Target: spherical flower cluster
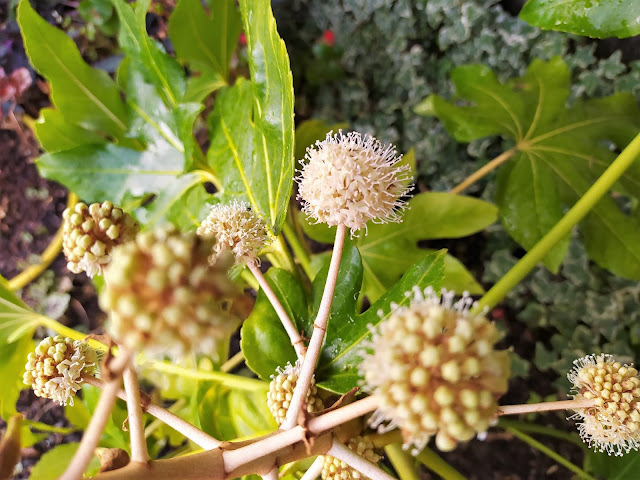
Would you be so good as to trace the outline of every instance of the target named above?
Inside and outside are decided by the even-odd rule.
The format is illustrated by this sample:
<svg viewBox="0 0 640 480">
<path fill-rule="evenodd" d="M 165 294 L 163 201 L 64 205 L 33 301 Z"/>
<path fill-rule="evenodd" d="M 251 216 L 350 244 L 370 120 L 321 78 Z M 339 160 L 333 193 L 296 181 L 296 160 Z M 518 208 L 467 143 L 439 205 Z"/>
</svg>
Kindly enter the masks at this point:
<svg viewBox="0 0 640 480">
<path fill-rule="evenodd" d="M 453 450 L 459 441 L 468 441 L 478 433 L 486 431 L 498 410 L 497 399 L 506 392 L 509 373 L 508 352 L 494 350 L 500 333 L 483 315 L 470 314 L 471 299 L 465 296 L 452 306 L 453 292 L 444 292 L 442 303 L 430 287 L 423 292 L 415 286 L 412 299 L 410 291 L 405 294 L 409 300 L 406 306 L 393 305 L 389 317 L 381 322 L 372 334 L 372 339 L 360 367 L 366 389 L 378 399 L 378 409 L 371 418 L 372 426 L 387 429 L 398 427 L 402 430 L 405 448 L 414 445 L 418 451 L 425 446 L 431 436 L 436 435 L 436 446 L 443 451 Z"/>
<path fill-rule="evenodd" d="M 175 358 L 189 352 L 213 354 L 216 339 L 223 338 L 237 327 L 239 320 L 234 313 L 233 301 L 239 295 L 226 273 L 232 259 L 221 259 L 212 267 L 207 261 L 213 245 L 212 239 L 200 238 L 193 233 L 182 234 L 173 227 L 140 233 L 135 240 L 114 249 L 111 265 L 105 272 L 105 287 L 99 298 L 101 307 L 112 314 L 107 330 L 116 340 L 131 350 L 145 349 L 148 355 L 169 355 Z"/>
<path fill-rule="evenodd" d="M 110 262 L 113 247 L 133 239 L 139 230 L 139 226 L 132 217 L 121 209 L 113 206 L 112 202 L 106 201 L 101 204 L 95 203 L 89 206 L 81 202 L 76 204 L 73 209 L 67 208 L 63 213 L 63 251 L 68 261 L 67 268 L 76 274 L 85 271 L 91 278 Z"/>
<path fill-rule="evenodd" d="M 261 217 L 252 211 L 249 203 L 233 201 L 233 203 L 212 205 L 210 213 L 197 230 L 198 235 L 215 237 L 216 241 L 210 263 L 214 263 L 222 251 L 229 250 L 234 254 L 237 264 L 242 264 L 256 259 L 259 251 L 264 247 L 267 241 L 267 229 Z"/>
<path fill-rule="evenodd" d="M 267 404 L 276 422 L 280 425 L 284 422 L 300 372 L 300 367 L 287 364 L 284 369 L 278 369 L 278 374 L 274 376 L 269 386 L 269 390 L 267 394 Z M 317 389 L 313 378 L 312 383 L 306 397 L 306 406 L 307 412 L 311 413 L 320 411 L 324 409 L 324 405 L 322 400 L 318 395 Z"/>
<path fill-rule="evenodd" d="M 369 220 L 379 223 L 400 222 L 398 211 L 405 205 L 399 199 L 408 192 L 409 177 L 407 171 L 409 167 L 397 165 L 400 160 L 393 145 L 383 146 L 373 137 L 353 132 L 343 135 L 341 131 L 336 135 L 328 133 L 325 140 L 308 149 L 303 164 L 303 168 L 297 180 L 299 184 L 299 196 L 304 202 L 303 210 L 317 221 L 333 226 L 343 224 L 355 231 L 364 227 Z"/>
<path fill-rule="evenodd" d="M 344 462 L 329 455 L 323 457 L 323 466 L 321 476 L 323 480 L 358 480 L 368 478 Z M 374 445 L 372 441 L 360 436 L 350 439 L 347 443 L 347 447 L 349 448 L 365 459 L 375 464 L 377 464 L 382 457 L 375 452 Z"/>
<path fill-rule="evenodd" d="M 60 336 L 44 338 L 36 348 L 35 352 L 29 353 L 23 377 L 24 384 L 31 386 L 37 396 L 51 399 L 60 405 L 73 404 L 73 397 L 83 384 L 82 374 L 95 374 L 97 366 L 97 354 L 87 343 Z"/>
<path fill-rule="evenodd" d="M 633 449 L 637 451 L 640 446 L 640 380 L 636 368 L 616 362 L 611 355 L 589 355 L 574 361 L 575 368 L 567 375 L 576 392 L 574 399 L 592 399 L 595 403 L 594 407 L 580 409 L 571 417 L 579 421 L 578 429 L 583 440 L 597 450 L 610 454 L 621 455 Z"/>
</svg>

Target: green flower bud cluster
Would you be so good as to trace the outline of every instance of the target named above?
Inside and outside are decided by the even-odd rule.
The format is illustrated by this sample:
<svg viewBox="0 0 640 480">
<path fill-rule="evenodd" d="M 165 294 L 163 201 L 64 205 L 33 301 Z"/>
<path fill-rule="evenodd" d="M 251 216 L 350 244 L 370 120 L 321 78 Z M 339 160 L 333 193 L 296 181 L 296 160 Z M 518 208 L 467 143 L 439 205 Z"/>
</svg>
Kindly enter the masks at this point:
<svg viewBox="0 0 640 480">
<path fill-rule="evenodd" d="M 233 301 L 240 295 L 226 273 L 232 261 L 229 257 L 221 259 L 210 267 L 208 260 L 214 240 L 197 237 L 194 232 L 183 234 L 173 227 L 144 232 L 136 236 L 135 241 L 114 248 L 111 265 L 105 272 L 106 287 L 99 296 L 100 306 L 112 315 L 107 330 L 116 340 L 132 351 L 143 349 L 151 356 L 169 355 L 176 358 L 190 352 L 214 354 L 216 341 L 229 335 L 240 323 L 233 309 Z"/>
<path fill-rule="evenodd" d="M 297 381 L 299 377 L 300 367 L 289 364 L 283 369 L 279 369 L 278 375 L 274 376 L 269 386 L 269 390 L 267 394 L 267 404 L 276 422 L 280 425 L 284 422 Z M 324 405 L 322 400 L 318 395 L 317 387 L 315 385 L 315 380 L 312 378 L 312 383 L 306 397 L 306 406 L 307 412 L 311 413 L 320 411 L 324 409 Z"/>
<path fill-rule="evenodd" d="M 637 450 L 640 446 L 640 380 L 637 369 L 632 366 L 620 364 L 610 355 L 589 355 L 574 361 L 575 368 L 567 375 L 576 393 L 574 399 L 591 399 L 595 401 L 595 407 L 580 409 L 572 417 L 580 422 L 578 426 L 580 434 L 584 441 L 597 450 L 618 456 L 628 452 L 632 449 Z"/>
<path fill-rule="evenodd" d="M 94 374 L 97 368 L 97 354 L 87 343 L 60 336 L 44 338 L 36 348 L 35 352 L 29 353 L 23 377 L 24 384 L 31 386 L 37 396 L 50 399 L 61 405 L 73 404 L 73 397 L 83 384 L 82 374 Z"/>
<path fill-rule="evenodd" d="M 267 241 L 267 230 L 262 218 L 251 210 L 251 206 L 245 202 L 235 202 L 228 204 L 216 204 L 212 206 L 209 214 L 197 231 L 198 235 L 215 237 L 216 241 L 210 261 L 214 263 L 219 255 L 227 249 L 232 252 L 238 264 L 242 264 L 256 259 L 259 252 L 265 245 Z"/>
<path fill-rule="evenodd" d="M 88 206 L 84 203 L 78 203 L 72 208 L 67 208 L 63 213 L 63 250 L 68 262 L 67 266 L 70 271 L 77 273 L 84 271 L 91 277 L 100 272 L 111 260 L 111 251 L 113 247 L 133 239 L 139 230 L 139 226 L 132 217 L 121 209 L 113 206 L 112 202 L 106 201 L 101 204 L 95 203 Z"/>
<path fill-rule="evenodd" d="M 329 455 L 323 457 L 324 461 L 321 476 L 323 480 L 358 480 L 368 478 L 344 462 Z M 374 442 L 361 436 L 357 436 L 349 440 L 346 445 L 349 448 L 365 459 L 375 464 L 377 464 L 382 457 L 375 452 Z"/>
<path fill-rule="evenodd" d="M 488 429 L 498 409 L 497 400 L 507 389 L 509 373 L 509 361 L 507 352 L 494 350 L 499 337 L 498 329 L 483 316 L 469 313 L 471 299 L 466 296 L 453 305 L 453 292 L 444 292 L 442 303 L 431 288 L 423 292 L 416 287 L 408 306 L 393 305 L 389 317 L 380 323 L 374 332 L 366 355 L 360 367 L 364 378 L 365 388 L 378 399 L 378 409 L 370 420 L 375 428 L 386 422 L 385 428 L 400 427 L 407 447 L 412 445 L 421 450 L 432 436 L 436 435 L 436 446 L 443 451 L 453 450 L 459 442 L 469 440 Z"/>
</svg>

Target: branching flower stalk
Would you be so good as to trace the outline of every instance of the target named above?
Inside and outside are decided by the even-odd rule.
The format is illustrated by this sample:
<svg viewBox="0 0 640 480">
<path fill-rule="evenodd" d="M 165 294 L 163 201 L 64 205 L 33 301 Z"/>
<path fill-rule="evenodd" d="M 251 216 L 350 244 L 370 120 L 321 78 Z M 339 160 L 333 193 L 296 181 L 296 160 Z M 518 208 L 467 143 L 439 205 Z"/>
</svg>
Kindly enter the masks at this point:
<svg viewBox="0 0 640 480">
<path fill-rule="evenodd" d="M 124 372 L 123 376 L 130 434 L 131 452 L 131 461 L 144 463 L 148 463 L 151 459 L 148 452 L 144 430 L 143 415 L 141 405 L 140 392 L 136 373 L 131 363 Z"/>
</svg>

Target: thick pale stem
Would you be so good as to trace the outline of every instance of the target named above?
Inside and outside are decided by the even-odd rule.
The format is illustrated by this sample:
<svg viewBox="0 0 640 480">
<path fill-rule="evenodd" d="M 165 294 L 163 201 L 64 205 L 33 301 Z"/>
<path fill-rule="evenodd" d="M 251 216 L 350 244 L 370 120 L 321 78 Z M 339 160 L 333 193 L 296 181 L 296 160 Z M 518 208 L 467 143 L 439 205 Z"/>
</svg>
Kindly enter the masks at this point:
<svg viewBox="0 0 640 480">
<path fill-rule="evenodd" d="M 512 148 L 512 149 L 505 151 L 468 177 L 458 185 L 450 190 L 450 193 L 459 194 L 467 188 L 501 165 L 512 157 L 517 151 L 517 147 Z"/>
<path fill-rule="evenodd" d="M 143 463 L 148 463 L 151 459 L 148 452 L 144 430 L 143 413 L 141 407 L 140 392 L 136 373 L 133 366 L 129 366 L 125 371 L 123 375 L 124 384 L 128 415 L 131 449 L 131 460 Z"/>
<path fill-rule="evenodd" d="M 305 473 L 300 480 L 316 480 L 321 474 L 323 468 L 324 460 L 323 456 L 318 456 L 313 463 Z"/>
<path fill-rule="evenodd" d="M 298 330 L 282 305 L 279 299 L 271 287 L 255 262 L 249 262 L 247 265 L 251 271 L 276 312 L 289 337 L 299 359 L 303 359 L 306 352 L 306 348 L 303 340 Z"/>
<path fill-rule="evenodd" d="M 120 355 L 116 356 L 109 365 L 111 377 L 106 383 L 90 422 L 83 436 L 79 446 L 75 454 L 66 470 L 59 478 L 59 480 L 76 480 L 81 479 L 90 461 L 99 442 L 111 412 L 115 404 L 122 378 L 122 373 L 130 361 L 131 356 L 128 352 L 121 351 Z"/>
<path fill-rule="evenodd" d="M 305 357 L 285 420 L 280 428 L 284 430 L 291 428 L 297 423 L 299 415 L 303 408 L 306 396 L 311 384 L 312 378 L 325 336 L 341 260 L 347 228 L 343 225 L 338 225 L 330 265 L 324 290 L 307 353 Z"/>
<path fill-rule="evenodd" d="M 271 471 L 266 474 L 260 476 L 264 480 L 278 480 L 279 477 L 278 472 L 278 468 L 274 467 Z"/>
<path fill-rule="evenodd" d="M 231 472 L 243 465 L 257 459 L 271 454 L 294 443 L 305 440 L 307 433 L 320 434 L 352 419 L 357 418 L 371 412 L 377 408 L 377 403 L 375 397 L 368 397 L 358 401 L 309 420 L 306 429 L 301 426 L 297 426 L 285 431 L 281 431 L 243 447 L 233 450 L 227 450 L 223 452 L 224 463 L 226 472 Z"/>
<path fill-rule="evenodd" d="M 346 446 L 336 438 L 334 437 L 332 446 L 326 454 L 336 458 L 342 461 L 362 474 L 372 480 L 395 480 L 394 477 L 385 472 L 377 466 L 364 458 Z"/>
<path fill-rule="evenodd" d="M 167 410 L 154 404 L 150 404 L 145 407 L 148 413 L 169 426 L 205 450 L 211 450 L 218 447 L 222 442 L 207 434 L 188 422 Z M 89 384 L 101 389 L 105 388 L 105 383 L 101 380 L 92 376 L 83 376 L 84 381 Z M 119 390 L 116 395 L 121 399 L 126 400 L 126 395 L 124 391 Z"/>
<path fill-rule="evenodd" d="M 545 402 L 533 404 L 510 405 L 500 406 L 497 415 L 501 416 L 506 415 L 512 415 L 537 412 L 559 410 L 575 410 L 593 407 L 595 406 L 595 399 L 581 399 L 579 400 L 573 400 L 549 402 Z"/>
</svg>

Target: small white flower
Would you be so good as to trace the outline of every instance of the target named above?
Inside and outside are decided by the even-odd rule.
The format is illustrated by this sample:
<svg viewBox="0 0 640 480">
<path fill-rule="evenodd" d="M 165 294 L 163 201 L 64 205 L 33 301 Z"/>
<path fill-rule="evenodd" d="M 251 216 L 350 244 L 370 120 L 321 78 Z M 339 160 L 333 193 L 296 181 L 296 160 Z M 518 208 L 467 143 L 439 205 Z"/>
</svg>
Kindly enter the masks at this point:
<svg viewBox="0 0 640 480">
<path fill-rule="evenodd" d="M 25 384 L 31 386 L 37 396 L 51 399 L 60 405 L 73 404 L 73 397 L 82 386 L 83 381 L 82 374 L 93 374 L 97 366 L 97 354 L 87 343 L 60 336 L 44 338 L 36 348 L 35 352 L 29 354 L 23 378 Z"/>
<path fill-rule="evenodd" d="M 216 258 L 226 249 L 232 252 L 238 264 L 242 264 L 256 259 L 259 252 L 265 245 L 267 241 L 267 230 L 262 218 L 251 210 L 251 206 L 245 202 L 235 201 L 229 204 L 215 204 L 211 206 L 210 213 L 197 230 L 198 236 L 213 236 L 216 240 L 210 262 L 215 263 Z"/>
<path fill-rule="evenodd" d="M 571 418 L 578 421 L 578 428 L 581 438 L 590 446 L 599 451 L 618 456 L 640 448 L 640 379 L 637 371 L 633 366 L 623 365 L 610 355 L 602 354 L 600 355 L 588 355 L 574 361 L 575 366 L 567 375 L 576 393 L 573 399 L 594 399 L 596 406 L 578 410 Z"/>
<path fill-rule="evenodd" d="M 317 221 L 333 226 L 342 224 L 355 231 L 366 227 L 366 223 L 372 219 L 374 223 L 401 222 L 399 211 L 406 205 L 399 199 L 409 192 L 408 166 L 398 166 L 401 157 L 396 155 L 395 146 L 383 146 L 373 137 L 354 132 L 344 135 L 341 130 L 336 136 L 332 132 L 328 133 L 325 140 L 307 149 L 302 170 L 296 180 L 299 184 L 299 198 L 304 201 L 303 210 Z"/>
</svg>

